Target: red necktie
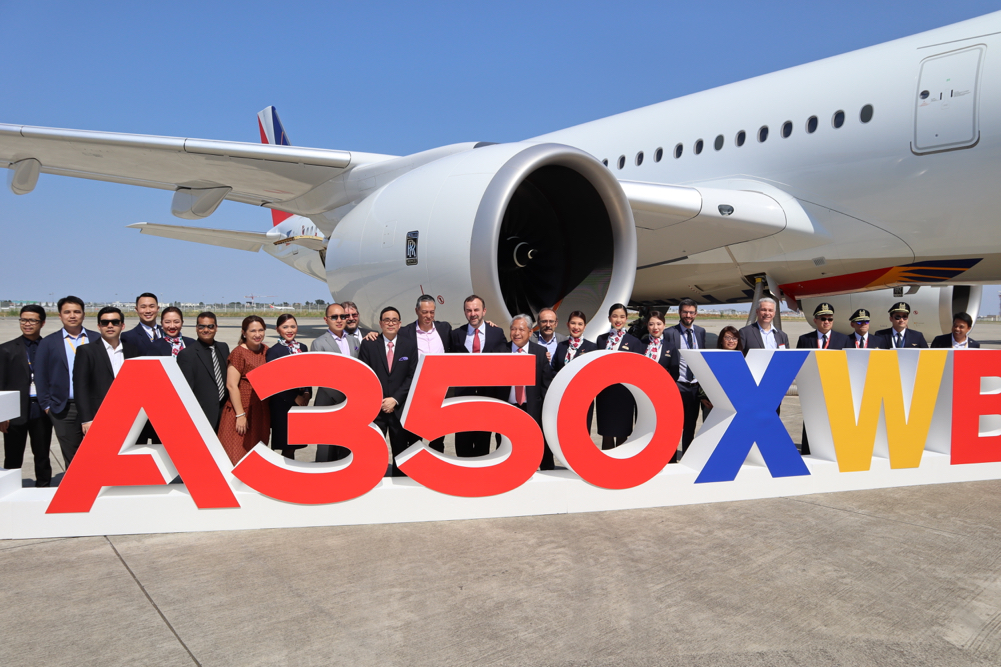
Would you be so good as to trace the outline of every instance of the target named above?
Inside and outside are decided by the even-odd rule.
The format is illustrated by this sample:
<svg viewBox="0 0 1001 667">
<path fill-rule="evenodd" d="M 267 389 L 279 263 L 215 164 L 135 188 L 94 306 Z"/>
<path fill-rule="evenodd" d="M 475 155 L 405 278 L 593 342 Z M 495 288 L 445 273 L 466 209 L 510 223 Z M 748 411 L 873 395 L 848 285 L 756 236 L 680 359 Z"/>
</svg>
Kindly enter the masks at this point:
<svg viewBox="0 0 1001 667">
<path fill-rule="evenodd" d="M 473 329 L 473 334 L 472 353 L 480 353 L 481 347 L 478 335 L 479 333 L 478 329 Z"/>
<path fill-rule="evenodd" d="M 394 342 L 390 341 L 386 343 L 388 348 L 387 353 L 387 365 L 390 372 L 392 371 L 393 361 L 393 343 Z"/>
<path fill-rule="evenodd" d="M 515 399 L 517 404 L 521 405 L 525 404 L 526 400 L 526 390 L 525 386 L 517 386 L 515 389 Z M 519 348 L 516 353 L 522 354 L 526 352 L 524 348 Z"/>
</svg>

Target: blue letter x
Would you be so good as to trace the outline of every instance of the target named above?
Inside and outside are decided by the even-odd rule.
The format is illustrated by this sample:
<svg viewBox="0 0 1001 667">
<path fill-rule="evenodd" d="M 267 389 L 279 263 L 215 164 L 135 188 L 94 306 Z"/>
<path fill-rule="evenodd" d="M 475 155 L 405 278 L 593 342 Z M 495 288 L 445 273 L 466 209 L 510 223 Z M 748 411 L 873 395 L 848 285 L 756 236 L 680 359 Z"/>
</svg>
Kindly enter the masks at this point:
<svg viewBox="0 0 1001 667">
<path fill-rule="evenodd" d="M 702 355 L 735 409 L 735 415 L 697 478 L 696 483 L 733 481 L 755 442 L 769 470 L 773 477 L 809 475 L 809 471 L 777 413 L 782 400 L 809 354 L 809 350 L 797 351 L 778 351 L 773 354 L 759 384 L 755 380 L 745 360 L 741 355 L 729 353 Z"/>
</svg>

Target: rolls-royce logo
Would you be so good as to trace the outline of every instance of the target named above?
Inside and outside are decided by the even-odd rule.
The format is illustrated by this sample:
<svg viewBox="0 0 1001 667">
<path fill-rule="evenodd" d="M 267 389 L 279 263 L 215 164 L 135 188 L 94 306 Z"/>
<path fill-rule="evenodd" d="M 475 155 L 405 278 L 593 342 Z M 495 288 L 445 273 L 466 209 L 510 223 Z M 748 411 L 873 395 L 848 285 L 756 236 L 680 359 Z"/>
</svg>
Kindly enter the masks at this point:
<svg viewBox="0 0 1001 667">
<path fill-rule="evenodd" d="M 406 248 L 406 265 L 410 266 L 418 264 L 418 231 L 412 231 L 407 233 Z"/>
</svg>

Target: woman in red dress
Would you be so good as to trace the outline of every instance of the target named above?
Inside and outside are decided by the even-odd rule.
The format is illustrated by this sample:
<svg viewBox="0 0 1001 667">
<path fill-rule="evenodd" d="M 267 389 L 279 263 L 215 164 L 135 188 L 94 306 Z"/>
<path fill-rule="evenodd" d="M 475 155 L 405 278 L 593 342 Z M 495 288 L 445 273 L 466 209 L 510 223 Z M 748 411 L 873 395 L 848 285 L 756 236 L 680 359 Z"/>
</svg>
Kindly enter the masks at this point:
<svg viewBox="0 0 1001 667">
<path fill-rule="evenodd" d="M 218 434 L 223 447 L 234 465 L 240 461 L 259 441 L 268 444 L 270 432 L 270 414 L 268 404 L 257 396 L 246 377 L 247 373 L 264 364 L 268 347 L 264 343 L 266 327 L 261 317 L 252 315 L 243 319 L 240 343 L 231 353 L 228 360 L 226 386 L 229 395 L 222 412 Z"/>
</svg>

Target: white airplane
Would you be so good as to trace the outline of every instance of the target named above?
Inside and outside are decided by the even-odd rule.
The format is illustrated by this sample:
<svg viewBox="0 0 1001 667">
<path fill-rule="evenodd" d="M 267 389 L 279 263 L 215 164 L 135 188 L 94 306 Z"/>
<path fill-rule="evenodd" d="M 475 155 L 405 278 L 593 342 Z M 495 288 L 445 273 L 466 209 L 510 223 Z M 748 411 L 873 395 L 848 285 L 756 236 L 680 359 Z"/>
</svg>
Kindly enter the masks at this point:
<svg viewBox="0 0 1001 667">
<path fill-rule="evenodd" d="M 273 304 L 266 304 L 267 308 L 271 310 L 282 311 L 292 311 L 296 309 L 291 306 L 277 306 Z"/>
<path fill-rule="evenodd" d="M 910 324 L 951 322 L 952 311 L 978 312 L 982 284 L 1001 282 L 1001 249 L 996 242 L 994 198 L 1001 147 L 1001 70 L 988 53 L 1001 51 L 1001 12 L 909 37 L 654 105 L 519 142 L 454 144 L 403 157 L 290 146 L 272 107 L 258 115 L 264 145 L 0 124 L 0 164 L 10 168 L 9 188 L 18 195 L 32 191 L 41 172 L 173 190 L 171 213 L 186 220 L 208 217 L 224 199 L 272 208 L 278 224 L 265 234 L 137 224 L 144 233 L 270 253 L 299 270 L 326 281 L 335 300 L 355 300 L 369 327 L 386 304 L 406 309 L 421 292 L 436 296 L 441 320 L 462 321 L 463 298 L 472 292 L 483 296 L 495 321 L 506 322 L 513 314 L 551 306 L 597 314 L 586 332 L 592 337 L 607 328 L 603 312 L 614 302 L 671 306 L 687 295 L 704 305 L 748 301 L 766 285 L 789 304 L 811 313 L 815 300 L 840 294 L 839 324 L 845 326 L 851 304 L 886 303 L 870 310 L 884 312 L 894 288 L 923 314 Z"/>
</svg>

